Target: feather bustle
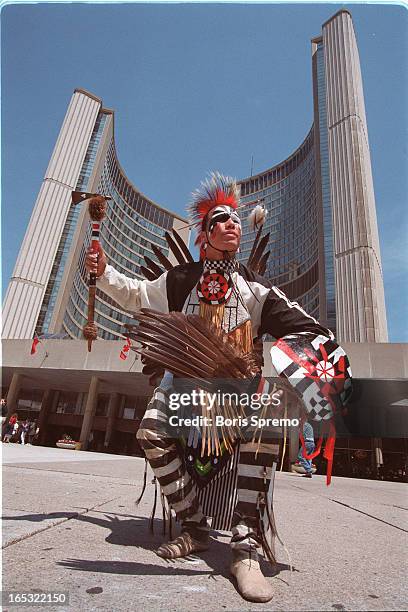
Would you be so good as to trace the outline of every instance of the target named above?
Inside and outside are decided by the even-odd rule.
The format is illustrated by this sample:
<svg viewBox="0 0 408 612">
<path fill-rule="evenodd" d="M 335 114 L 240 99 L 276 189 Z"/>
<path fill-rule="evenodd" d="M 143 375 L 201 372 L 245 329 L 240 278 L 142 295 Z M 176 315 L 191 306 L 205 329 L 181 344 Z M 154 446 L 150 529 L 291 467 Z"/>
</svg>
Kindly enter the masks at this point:
<svg viewBox="0 0 408 612">
<path fill-rule="evenodd" d="M 264 275 L 266 269 L 266 265 L 270 254 L 270 251 L 266 251 L 268 252 L 264 253 L 259 261 L 258 268 L 258 272 L 261 276 Z"/>
<path fill-rule="evenodd" d="M 151 280 L 149 281 L 155 280 L 161 275 L 156 273 L 142 265 L 140 267 L 140 272 L 146 279 Z"/>
<path fill-rule="evenodd" d="M 145 255 L 144 258 L 146 263 L 150 270 L 159 275 L 163 274 L 164 270 L 155 262 L 152 259 Z"/>
<path fill-rule="evenodd" d="M 173 229 L 172 231 L 174 238 L 183 252 L 185 256 L 187 262 L 189 262 L 193 263 L 194 259 L 189 250 L 183 239 L 181 237 L 176 230 Z M 167 239 L 168 232 L 165 233 L 166 241 Z"/>
<path fill-rule="evenodd" d="M 257 246 L 251 259 L 252 267 L 253 268 L 258 266 L 259 265 L 259 261 L 267 245 L 269 238 L 269 234 L 266 235 L 260 240 Z"/>
<path fill-rule="evenodd" d="M 153 244 L 151 244 L 151 248 L 161 264 L 164 266 L 165 270 L 170 270 L 174 267 L 173 265 L 164 254 L 161 250 L 160 248 Z"/>
<path fill-rule="evenodd" d="M 183 264 L 186 263 L 186 258 L 185 256 L 179 247 L 173 239 L 168 232 L 165 232 L 165 238 L 170 250 L 176 259 L 179 264 Z"/>
</svg>

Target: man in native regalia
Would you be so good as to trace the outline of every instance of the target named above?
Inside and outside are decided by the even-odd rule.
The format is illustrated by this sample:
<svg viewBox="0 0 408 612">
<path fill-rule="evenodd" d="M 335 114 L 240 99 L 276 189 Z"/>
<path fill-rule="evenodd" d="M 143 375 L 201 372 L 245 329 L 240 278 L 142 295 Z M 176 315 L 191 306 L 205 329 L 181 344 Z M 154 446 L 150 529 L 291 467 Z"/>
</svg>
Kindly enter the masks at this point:
<svg viewBox="0 0 408 612">
<path fill-rule="evenodd" d="M 201 431 L 199 436 L 186 436 L 182 442 L 169 432 L 169 395 L 177 377 L 196 379 L 198 388 L 211 377 L 225 379 L 230 371 L 233 378 L 250 379 L 251 389 L 266 389 L 253 344 L 267 333 L 276 340 L 271 351 L 272 363 L 277 372 L 297 394 L 308 418 L 330 424 L 325 456 L 331 461 L 334 443 L 333 414 L 340 410 L 344 399 L 344 382 L 349 380 L 350 371 L 345 353 L 335 342 L 332 333 L 272 284 L 236 260 L 241 238 L 239 190 L 235 180 L 213 172 L 193 195 L 190 207 L 191 221 L 198 231 L 200 262 L 188 261 L 166 270 L 155 278 L 140 280 L 129 278 L 108 264 L 102 248 L 87 251 L 86 266 L 89 272 L 96 273 L 98 287 L 139 320 L 133 335 L 144 347 L 142 353 L 149 363 L 163 366 L 166 373 L 156 389 L 139 428 L 137 437 L 165 497 L 181 526 L 180 535 L 161 546 L 156 553 L 163 558 L 173 559 L 206 550 L 209 545 L 210 521 L 213 529 L 231 529 L 232 572 L 242 597 L 254 602 L 266 602 L 272 598 L 273 589 L 260 570 L 258 554 L 262 548 L 270 560 L 274 559 L 271 541 L 274 531 L 271 490 L 279 449 L 275 438 L 222 435 L 222 441 L 207 442 L 208 431 Z"/>
</svg>

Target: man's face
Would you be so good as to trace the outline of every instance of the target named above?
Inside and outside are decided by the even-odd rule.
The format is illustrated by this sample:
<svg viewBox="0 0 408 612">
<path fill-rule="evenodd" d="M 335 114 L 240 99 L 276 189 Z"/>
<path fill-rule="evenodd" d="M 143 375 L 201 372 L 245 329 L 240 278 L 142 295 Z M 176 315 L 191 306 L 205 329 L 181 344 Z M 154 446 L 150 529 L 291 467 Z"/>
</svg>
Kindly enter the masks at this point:
<svg viewBox="0 0 408 612">
<path fill-rule="evenodd" d="M 210 246 L 220 251 L 236 252 L 239 248 L 241 237 L 241 223 L 238 215 L 235 210 L 227 206 L 218 206 L 213 211 L 207 223 L 207 229 Z"/>
</svg>

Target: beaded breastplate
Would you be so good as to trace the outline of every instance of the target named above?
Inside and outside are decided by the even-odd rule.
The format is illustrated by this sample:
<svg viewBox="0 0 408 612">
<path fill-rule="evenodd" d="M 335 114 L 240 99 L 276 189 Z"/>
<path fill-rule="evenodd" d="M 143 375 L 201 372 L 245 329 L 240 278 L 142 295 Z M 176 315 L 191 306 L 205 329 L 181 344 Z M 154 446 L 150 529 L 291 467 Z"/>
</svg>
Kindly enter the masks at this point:
<svg viewBox="0 0 408 612">
<path fill-rule="evenodd" d="M 236 260 L 204 260 L 203 271 L 197 284 L 190 293 L 185 303 L 183 310 L 186 314 L 197 314 L 222 329 L 228 336 L 231 342 L 236 343 L 248 353 L 253 350 L 252 326 L 248 310 L 236 284 L 237 278 L 238 264 Z M 186 443 L 185 454 L 187 466 L 190 472 L 196 479 L 198 486 L 203 486 L 228 460 L 230 456 L 224 444 L 221 444 L 221 455 L 210 452 L 202 454 L 201 434 L 196 430 Z"/>
</svg>

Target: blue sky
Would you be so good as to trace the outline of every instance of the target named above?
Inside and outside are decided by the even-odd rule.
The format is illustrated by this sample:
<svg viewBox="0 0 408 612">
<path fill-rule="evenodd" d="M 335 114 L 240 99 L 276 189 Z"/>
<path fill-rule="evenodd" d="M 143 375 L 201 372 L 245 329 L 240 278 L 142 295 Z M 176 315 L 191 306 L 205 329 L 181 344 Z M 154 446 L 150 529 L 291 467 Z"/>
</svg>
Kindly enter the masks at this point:
<svg viewBox="0 0 408 612">
<path fill-rule="evenodd" d="M 131 181 L 143 192 L 158 203 L 182 215 L 190 193 L 209 170 L 217 169 L 241 179 L 249 175 L 253 154 L 255 174 L 286 158 L 302 141 L 313 122 L 310 38 L 320 34 L 322 23 L 343 7 L 351 11 L 357 36 L 362 70 L 384 274 L 390 341 L 408 341 L 407 304 L 407 119 L 408 17 L 405 7 L 389 4 L 130 4 L 38 4 L 7 5 L 1 10 L 2 78 L 2 285 L 5 291 L 61 124 L 74 87 L 82 87 L 102 98 L 105 107 L 115 109 L 115 138 L 120 162 Z"/>
</svg>

